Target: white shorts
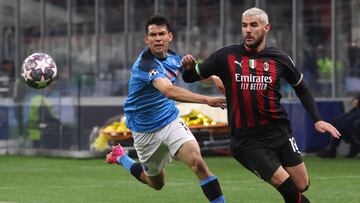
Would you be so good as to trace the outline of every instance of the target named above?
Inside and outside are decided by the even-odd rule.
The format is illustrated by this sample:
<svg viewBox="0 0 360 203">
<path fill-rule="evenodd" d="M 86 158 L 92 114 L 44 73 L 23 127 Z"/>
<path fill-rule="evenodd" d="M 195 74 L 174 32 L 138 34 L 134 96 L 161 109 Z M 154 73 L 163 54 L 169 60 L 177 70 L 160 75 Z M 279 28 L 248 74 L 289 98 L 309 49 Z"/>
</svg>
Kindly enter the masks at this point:
<svg viewBox="0 0 360 203">
<path fill-rule="evenodd" d="M 155 176 L 159 174 L 164 169 L 166 165 L 170 163 L 178 150 L 184 143 L 192 140 L 196 140 L 192 133 L 187 126 L 179 117 L 161 129 L 155 132 L 147 133 L 131 132 L 134 140 L 134 145 L 137 155 L 146 175 L 149 176 Z"/>
</svg>

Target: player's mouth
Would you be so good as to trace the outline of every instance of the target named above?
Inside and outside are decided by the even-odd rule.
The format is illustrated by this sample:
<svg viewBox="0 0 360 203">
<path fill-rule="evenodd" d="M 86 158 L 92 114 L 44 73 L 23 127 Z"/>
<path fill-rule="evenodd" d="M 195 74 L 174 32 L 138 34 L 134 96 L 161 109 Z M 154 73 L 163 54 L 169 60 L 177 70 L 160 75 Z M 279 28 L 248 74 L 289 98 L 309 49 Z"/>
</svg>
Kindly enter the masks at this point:
<svg viewBox="0 0 360 203">
<path fill-rule="evenodd" d="M 254 39 L 255 38 L 250 35 L 248 35 L 245 37 L 245 41 L 253 41 Z"/>
<path fill-rule="evenodd" d="M 165 47 L 161 44 L 157 44 L 153 46 L 156 48 L 161 48 Z"/>
</svg>

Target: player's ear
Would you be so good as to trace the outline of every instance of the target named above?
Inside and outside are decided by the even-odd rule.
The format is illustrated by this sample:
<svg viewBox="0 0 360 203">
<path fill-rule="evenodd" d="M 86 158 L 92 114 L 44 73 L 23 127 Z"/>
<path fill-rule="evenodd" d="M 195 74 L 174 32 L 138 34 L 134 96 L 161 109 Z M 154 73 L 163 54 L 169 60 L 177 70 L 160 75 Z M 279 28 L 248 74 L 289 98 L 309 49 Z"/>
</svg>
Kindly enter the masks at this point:
<svg viewBox="0 0 360 203">
<path fill-rule="evenodd" d="M 147 45 L 148 43 L 148 37 L 146 33 L 144 36 L 144 41 Z"/>
<path fill-rule="evenodd" d="M 270 31 L 271 25 L 269 23 L 265 25 L 264 28 L 267 33 Z"/>
<path fill-rule="evenodd" d="M 171 32 L 168 33 L 170 39 L 169 42 L 171 42 L 173 38 L 173 33 Z"/>
</svg>

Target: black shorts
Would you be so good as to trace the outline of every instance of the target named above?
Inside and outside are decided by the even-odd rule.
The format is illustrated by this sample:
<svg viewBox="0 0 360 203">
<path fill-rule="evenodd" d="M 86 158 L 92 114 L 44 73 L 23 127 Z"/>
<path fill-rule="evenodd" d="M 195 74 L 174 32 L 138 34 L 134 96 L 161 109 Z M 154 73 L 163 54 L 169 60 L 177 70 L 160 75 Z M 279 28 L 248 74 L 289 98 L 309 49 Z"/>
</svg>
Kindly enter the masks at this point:
<svg viewBox="0 0 360 203">
<path fill-rule="evenodd" d="M 246 168 L 254 173 L 265 181 L 269 181 L 272 176 L 277 169 L 281 166 L 286 167 L 290 167 L 295 166 L 303 162 L 300 152 L 297 147 L 295 140 L 291 134 L 291 130 L 284 130 L 284 128 L 277 128 L 267 133 L 280 133 L 287 138 L 282 142 L 275 144 L 271 144 L 267 141 L 259 140 L 255 141 L 253 140 L 250 142 L 242 144 L 243 146 L 241 150 L 234 154 L 234 158 L 242 164 Z"/>
</svg>

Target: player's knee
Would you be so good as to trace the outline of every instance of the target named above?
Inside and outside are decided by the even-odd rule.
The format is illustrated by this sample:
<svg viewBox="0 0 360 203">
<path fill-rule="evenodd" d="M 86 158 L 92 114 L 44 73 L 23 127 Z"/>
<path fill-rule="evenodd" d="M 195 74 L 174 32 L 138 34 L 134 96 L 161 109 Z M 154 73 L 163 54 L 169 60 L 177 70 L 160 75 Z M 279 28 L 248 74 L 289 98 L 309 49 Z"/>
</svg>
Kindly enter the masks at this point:
<svg viewBox="0 0 360 203">
<path fill-rule="evenodd" d="M 303 193 L 303 192 L 307 191 L 310 185 L 310 181 L 308 179 L 306 183 L 302 185 L 303 186 L 299 188 L 299 191 Z"/>
<path fill-rule="evenodd" d="M 207 171 L 207 167 L 204 161 L 201 157 L 198 157 L 193 160 L 193 163 L 191 167 L 194 172 L 194 173 L 199 174 L 205 174 Z"/>
<path fill-rule="evenodd" d="M 155 181 L 149 181 L 148 184 L 150 187 L 156 190 L 160 190 L 164 187 L 165 183 L 164 181 L 159 181 L 153 182 Z"/>
<path fill-rule="evenodd" d="M 150 177 L 148 176 L 146 176 L 146 183 L 152 188 L 156 190 L 161 190 L 164 186 L 165 185 L 164 174 L 162 171 L 159 175 Z"/>
<path fill-rule="evenodd" d="M 152 188 L 154 188 L 156 190 L 160 190 L 164 187 L 165 183 L 163 182 L 161 183 L 159 183 L 152 186 Z"/>
</svg>

